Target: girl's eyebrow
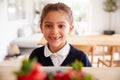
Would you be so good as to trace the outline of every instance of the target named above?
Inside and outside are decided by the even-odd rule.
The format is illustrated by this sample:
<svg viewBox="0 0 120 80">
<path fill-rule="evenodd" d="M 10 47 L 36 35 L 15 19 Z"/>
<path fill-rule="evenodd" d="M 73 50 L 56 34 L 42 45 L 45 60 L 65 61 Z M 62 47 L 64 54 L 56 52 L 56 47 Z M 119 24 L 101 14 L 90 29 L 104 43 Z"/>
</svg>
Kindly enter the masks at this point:
<svg viewBox="0 0 120 80">
<path fill-rule="evenodd" d="M 51 23 L 53 22 L 45 21 L 47 22 L 43 22 L 46 23 Z"/>
<path fill-rule="evenodd" d="M 61 22 L 57 22 L 60 23 L 66 23 L 63 21 L 59 21 Z"/>
</svg>

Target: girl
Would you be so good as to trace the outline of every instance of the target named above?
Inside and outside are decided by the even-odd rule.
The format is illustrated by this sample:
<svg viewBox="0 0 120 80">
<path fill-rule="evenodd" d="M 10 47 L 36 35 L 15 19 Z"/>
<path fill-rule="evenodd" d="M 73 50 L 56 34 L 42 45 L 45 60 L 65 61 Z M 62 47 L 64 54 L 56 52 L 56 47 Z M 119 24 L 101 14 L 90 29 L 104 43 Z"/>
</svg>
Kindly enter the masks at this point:
<svg viewBox="0 0 120 80">
<path fill-rule="evenodd" d="M 73 17 L 71 9 L 65 4 L 63 3 L 58 2 L 58 3 L 51 4 L 47 4 L 43 9 L 41 17 L 40 27 L 42 32 L 44 36 L 47 41 L 47 44 L 44 46 L 38 48 L 34 50 L 33 51 L 30 56 L 29 59 L 37 58 L 39 63 L 40 63 L 44 66 L 65 66 L 69 65 L 76 60 L 82 61 L 81 62 L 85 65 L 83 66 L 90 67 L 91 65 L 88 59 L 88 58 L 85 53 L 79 50 L 78 50 L 71 45 L 67 42 L 67 38 L 73 30 L 74 26 L 73 25 Z"/>
</svg>

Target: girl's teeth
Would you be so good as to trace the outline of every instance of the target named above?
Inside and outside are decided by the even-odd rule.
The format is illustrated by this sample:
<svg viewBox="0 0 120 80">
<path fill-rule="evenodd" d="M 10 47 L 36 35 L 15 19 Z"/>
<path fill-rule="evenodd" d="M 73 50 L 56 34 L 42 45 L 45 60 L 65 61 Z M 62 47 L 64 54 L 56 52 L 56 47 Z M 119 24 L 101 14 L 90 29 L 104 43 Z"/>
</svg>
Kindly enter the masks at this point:
<svg viewBox="0 0 120 80">
<path fill-rule="evenodd" d="M 50 39 L 54 40 L 58 39 L 58 37 L 53 37 Z"/>
</svg>

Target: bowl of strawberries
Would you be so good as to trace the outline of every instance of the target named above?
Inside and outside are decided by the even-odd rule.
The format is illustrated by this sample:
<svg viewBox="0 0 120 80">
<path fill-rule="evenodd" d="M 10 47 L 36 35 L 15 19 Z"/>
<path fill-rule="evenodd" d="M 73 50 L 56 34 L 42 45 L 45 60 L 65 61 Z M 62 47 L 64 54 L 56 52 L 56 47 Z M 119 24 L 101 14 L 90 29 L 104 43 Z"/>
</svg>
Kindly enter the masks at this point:
<svg viewBox="0 0 120 80">
<path fill-rule="evenodd" d="M 46 71 L 46 68 L 48 67 L 44 67 L 34 59 L 32 60 L 23 60 L 22 63 L 21 68 L 17 71 L 14 72 L 14 73 L 16 76 L 17 80 L 94 80 L 92 75 L 86 73 L 82 71 L 83 64 L 77 60 L 71 64 L 73 66 L 71 67 L 61 67 L 54 69 L 55 67 L 49 67 L 49 69 L 50 70 L 50 68 L 52 68 L 51 71 L 50 71 Z"/>
</svg>

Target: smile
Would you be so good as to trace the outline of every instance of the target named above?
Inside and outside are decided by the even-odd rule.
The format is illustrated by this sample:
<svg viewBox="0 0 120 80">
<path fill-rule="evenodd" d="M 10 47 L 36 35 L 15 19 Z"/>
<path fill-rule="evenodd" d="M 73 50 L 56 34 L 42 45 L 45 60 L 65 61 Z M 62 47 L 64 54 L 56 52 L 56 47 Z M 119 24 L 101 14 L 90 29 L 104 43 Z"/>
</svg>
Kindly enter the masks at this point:
<svg viewBox="0 0 120 80">
<path fill-rule="evenodd" d="M 59 37 L 50 37 L 50 39 L 56 41 L 54 40 L 59 40 L 61 38 Z"/>
</svg>

